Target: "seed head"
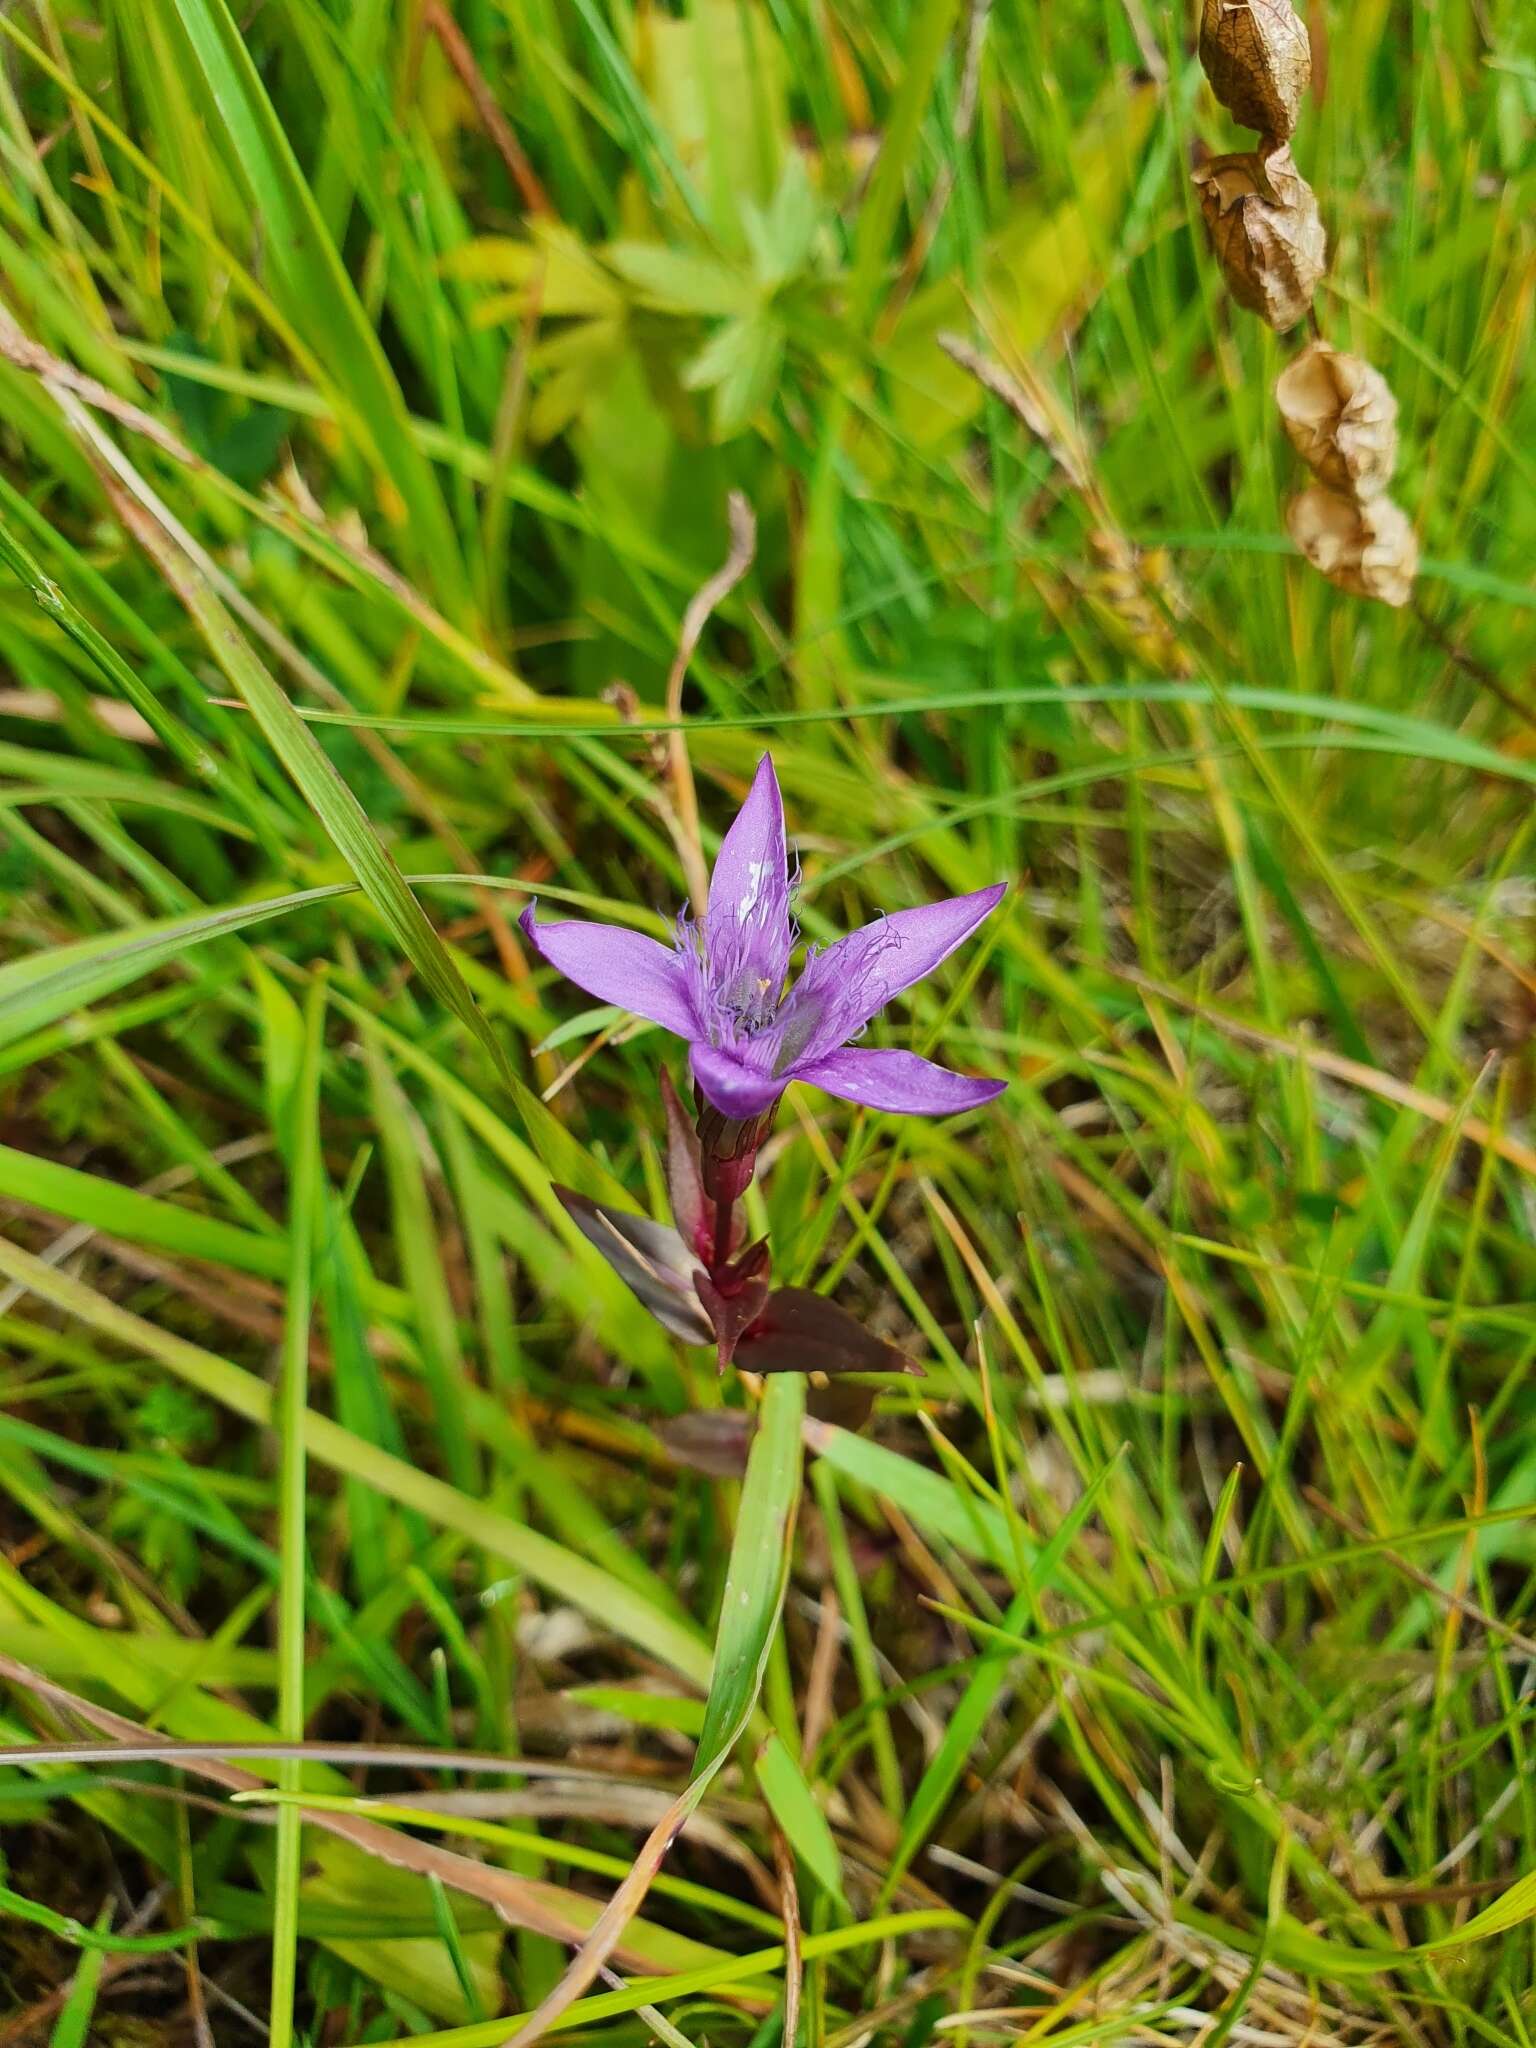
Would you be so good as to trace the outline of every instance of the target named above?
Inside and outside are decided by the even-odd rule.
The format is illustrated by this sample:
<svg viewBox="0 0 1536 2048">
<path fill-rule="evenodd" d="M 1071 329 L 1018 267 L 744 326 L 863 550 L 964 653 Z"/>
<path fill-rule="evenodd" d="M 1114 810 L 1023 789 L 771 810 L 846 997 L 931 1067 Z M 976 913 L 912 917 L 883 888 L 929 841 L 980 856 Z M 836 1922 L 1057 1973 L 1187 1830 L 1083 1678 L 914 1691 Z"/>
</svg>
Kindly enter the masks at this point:
<svg viewBox="0 0 1536 2048">
<path fill-rule="evenodd" d="M 1213 157 L 1192 174 L 1212 244 L 1232 298 L 1282 333 L 1305 318 L 1326 265 L 1327 243 L 1314 193 L 1296 168 L 1288 147 Z"/>
<path fill-rule="evenodd" d="M 1204 0 L 1199 39 L 1199 58 L 1217 98 L 1240 124 L 1256 129 L 1273 143 L 1287 141 L 1295 129 L 1300 103 L 1311 78 L 1311 57 L 1307 30 L 1288 0 Z"/>
<path fill-rule="evenodd" d="M 1396 402 L 1383 376 L 1361 358 L 1314 341 L 1278 377 L 1274 391 L 1286 433 L 1298 454 L 1321 482 L 1346 495 L 1364 499 L 1382 494 L 1389 484 L 1397 456 Z"/>
<path fill-rule="evenodd" d="M 1318 483 L 1301 492 L 1287 507 L 1286 522 L 1292 540 L 1316 569 L 1342 590 L 1398 607 L 1408 603 L 1418 564 L 1417 540 L 1406 516 L 1392 500 L 1382 495 L 1358 501 Z"/>
</svg>

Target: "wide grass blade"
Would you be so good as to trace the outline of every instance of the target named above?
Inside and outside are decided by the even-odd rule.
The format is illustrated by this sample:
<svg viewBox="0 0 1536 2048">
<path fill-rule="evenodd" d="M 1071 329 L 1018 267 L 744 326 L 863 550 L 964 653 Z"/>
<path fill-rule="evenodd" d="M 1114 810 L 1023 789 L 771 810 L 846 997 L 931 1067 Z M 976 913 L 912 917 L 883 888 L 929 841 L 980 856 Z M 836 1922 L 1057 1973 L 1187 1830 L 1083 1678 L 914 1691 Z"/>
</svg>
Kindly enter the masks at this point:
<svg viewBox="0 0 1536 2048">
<path fill-rule="evenodd" d="M 344 428 L 380 478 L 385 504 L 398 492 L 398 526 L 405 545 L 419 556 L 443 603 L 462 616 L 468 604 L 468 578 L 436 479 L 412 437 L 398 382 L 343 266 L 243 39 L 223 0 L 172 0 L 164 18 L 179 25 L 190 62 L 188 70 L 212 132 L 222 138 L 257 219 L 263 223 L 277 294 L 286 313 L 305 334 L 327 337 L 315 364 L 327 378 Z"/>
<path fill-rule="evenodd" d="M 162 919 L 127 932 L 105 934 L 0 965 L 0 1047 L 7 1046 L 177 959 L 196 946 L 348 892 L 351 884 L 335 884 L 185 917 Z"/>
<path fill-rule="evenodd" d="M 299 1065 L 285 1120 L 289 1170 L 289 1265 L 276 1414 L 279 1462 L 278 1507 L 280 1574 L 278 1589 L 278 1734 L 290 1743 L 302 1740 L 305 1720 L 306 1585 L 308 1566 L 305 1424 L 315 1284 L 316 1236 L 325 1207 L 321 1184 L 320 1074 L 326 991 L 323 979 L 314 981 L 306 999 Z M 274 2048 L 288 2048 L 293 2039 L 301 1879 L 302 1815 L 296 1806 L 284 1805 L 278 1816 L 274 1887 L 270 2037 Z M 301 1786 L 301 1766 L 286 1762 L 279 1769 L 278 1786 L 295 1794 Z"/>
<path fill-rule="evenodd" d="M 308 1410 L 302 1423 L 306 1454 L 476 1543 L 671 1666 L 680 1675 L 701 1686 L 708 1684 L 712 1658 L 700 1638 L 600 1569 L 533 1531 Z M 275 1413 L 271 1390 L 253 1375 L 136 1316 L 20 1248 L 0 1241 L 0 1273 L 139 1355 L 150 1358 L 202 1394 L 248 1420 L 266 1427 Z"/>
<path fill-rule="evenodd" d="M 562 1979 L 510 2039 L 506 2048 L 528 2048 L 550 2029 L 595 1980 L 640 1905 L 666 1853 L 752 1719 L 779 1620 L 791 1562 L 803 1460 L 800 1439 L 807 1382 L 791 1372 L 769 1378 L 743 1487 L 715 1642 L 713 1673 L 690 1783 L 643 1843 L 628 1878 L 616 1891 Z"/>
</svg>

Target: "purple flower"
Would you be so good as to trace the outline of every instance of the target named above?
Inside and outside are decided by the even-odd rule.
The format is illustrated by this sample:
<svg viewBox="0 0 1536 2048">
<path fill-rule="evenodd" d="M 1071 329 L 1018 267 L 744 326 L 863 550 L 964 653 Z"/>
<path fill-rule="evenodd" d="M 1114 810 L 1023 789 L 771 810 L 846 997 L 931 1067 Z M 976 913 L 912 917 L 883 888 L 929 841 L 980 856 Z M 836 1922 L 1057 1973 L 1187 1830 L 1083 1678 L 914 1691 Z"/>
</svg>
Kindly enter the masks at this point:
<svg viewBox="0 0 1536 2048">
<path fill-rule="evenodd" d="M 539 953 L 588 994 L 653 1020 L 688 1043 L 692 1074 L 703 1097 L 725 1119 L 747 1121 L 767 1116 L 790 1081 L 804 1081 L 837 1096 L 881 1110 L 945 1115 L 993 1100 L 1005 1084 L 958 1075 L 908 1051 L 854 1047 L 851 1043 L 890 1000 L 934 970 L 993 910 L 1004 894 L 1004 884 L 886 916 L 808 956 L 797 980 L 787 986 L 795 938 L 782 802 L 771 758 L 764 754 L 744 804 L 721 845 L 702 924 L 682 914 L 672 947 L 622 928 L 579 921 L 537 924 L 531 903 L 520 922 Z"/>
</svg>

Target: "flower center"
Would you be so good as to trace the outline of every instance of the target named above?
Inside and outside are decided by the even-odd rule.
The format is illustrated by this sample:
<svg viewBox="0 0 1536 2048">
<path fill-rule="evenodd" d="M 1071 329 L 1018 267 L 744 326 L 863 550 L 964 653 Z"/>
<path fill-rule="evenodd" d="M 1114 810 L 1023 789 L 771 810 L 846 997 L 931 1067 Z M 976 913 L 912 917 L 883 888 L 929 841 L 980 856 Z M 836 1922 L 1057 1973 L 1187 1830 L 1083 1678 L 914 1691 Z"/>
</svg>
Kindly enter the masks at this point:
<svg viewBox="0 0 1536 2048">
<path fill-rule="evenodd" d="M 775 1077 L 786 1074 L 801 1058 L 817 1056 L 857 1037 L 886 999 L 888 977 L 881 967 L 882 956 L 899 945 L 898 935 L 881 920 L 823 952 L 812 947 L 794 984 L 787 988 L 789 952 L 796 936 L 791 925 L 781 939 L 773 939 L 752 924 L 727 924 L 722 931 L 701 927 L 685 913 L 679 916 L 677 946 L 701 1029 L 712 1048 L 732 1052 L 745 1065 Z"/>
<path fill-rule="evenodd" d="M 749 1037 L 766 1030 L 774 1022 L 779 1002 L 779 989 L 771 979 L 749 967 L 742 970 L 730 985 L 718 991 L 716 1001 L 733 1019 L 739 1032 Z"/>
<path fill-rule="evenodd" d="M 727 926 L 724 932 L 712 933 L 684 914 L 678 920 L 677 950 L 685 971 L 695 1014 L 709 1043 L 717 1049 L 732 1050 L 762 1064 L 768 1038 L 779 1015 L 787 969 L 787 943 L 776 949 L 751 925 Z"/>
</svg>

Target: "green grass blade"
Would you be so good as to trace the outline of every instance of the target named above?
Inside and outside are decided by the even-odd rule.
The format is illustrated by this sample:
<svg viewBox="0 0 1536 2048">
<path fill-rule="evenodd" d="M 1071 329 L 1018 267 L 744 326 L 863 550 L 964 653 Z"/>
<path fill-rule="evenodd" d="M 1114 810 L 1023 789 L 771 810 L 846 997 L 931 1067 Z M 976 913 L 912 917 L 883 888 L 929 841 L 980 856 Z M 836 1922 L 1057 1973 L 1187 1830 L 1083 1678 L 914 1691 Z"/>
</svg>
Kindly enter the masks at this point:
<svg viewBox="0 0 1536 2048">
<path fill-rule="evenodd" d="M 650 1606 L 625 1585 L 536 1532 L 468 1498 L 436 1478 L 363 1441 L 311 1410 L 303 1421 L 307 1455 L 372 1486 L 401 1505 L 459 1533 L 657 1657 L 694 1684 L 708 1685 L 711 1667 L 709 1650 L 696 1634 Z M 271 1392 L 257 1377 L 130 1313 L 18 1247 L 0 1241 L 0 1272 L 141 1356 L 149 1357 L 210 1399 L 260 1426 L 269 1426 L 274 1410 Z"/>
<path fill-rule="evenodd" d="M 279 1453 L 278 1502 L 280 1573 L 278 1592 L 278 1734 L 287 1742 L 303 1740 L 305 1717 L 306 1582 L 308 1575 L 305 1424 L 313 1314 L 315 1241 L 323 1206 L 320 1182 L 319 1081 L 326 994 L 324 981 L 317 978 L 309 990 L 304 1012 L 302 1050 L 289 1110 L 289 1265 L 276 1417 Z M 290 2048 L 293 2037 L 302 1859 L 302 1815 L 290 1804 L 279 1810 L 274 1878 L 272 1964 L 269 2019 L 272 2048 Z M 291 1793 L 300 1790 L 303 1768 L 294 1761 L 280 1766 L 278 1785 Z"/>
<path fill-rule="evenodd" d="M 296 326 L 313 340 L 315 359 L 330 376 L 339 418 L 381 481 L 398 493 L 400 536 L 428 570 L 441 601 L 461 617 L 468 608 L 469 583 L 458 544 L 435 477 L 412 438 L 398 383 L 339 257 L 254 63 L 223 0 L 172 0 L 165 17 L 179 24 L 211 133 L 222 137 L 265 235 L 280 304 Z"/>
<path fill-rule="evenodd" d="M 901 1834 L 882 1884 L 881 1901 L 886 1905 L 945 1808 L 978 1743 L 1003 1684 L 1020 1660 L 1017 1650 L 986 1655 L 978 1663 L 944 1729 L 942 1740 L 908 1803 Z M 1026 1581 L 1008 1608 L 1001 1627 L 1017 1634 L 1038 1611 L 1041 1597 L 1052 1589 L 1068 1549 L 1092 1512 L 1114 1469 L 1113 1462 L 1100 1470 L 1048 1541 L 1039 1548 L 1029 1567 Z"/>
<path fill-rule="evenodd" d="M 5 1046 L 178 959 L 188 949 L 304 907 L 347 893 L 351 884 L 325 886 L 193 916 L 156 921 L 127 932 L 102 935 L 0 965 L 0 1046 Z"/>
</svg>

